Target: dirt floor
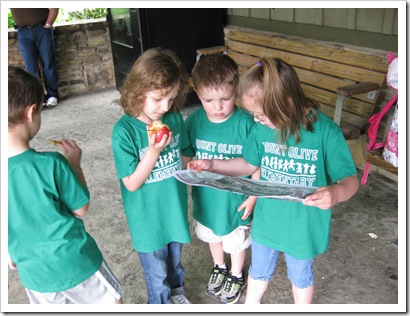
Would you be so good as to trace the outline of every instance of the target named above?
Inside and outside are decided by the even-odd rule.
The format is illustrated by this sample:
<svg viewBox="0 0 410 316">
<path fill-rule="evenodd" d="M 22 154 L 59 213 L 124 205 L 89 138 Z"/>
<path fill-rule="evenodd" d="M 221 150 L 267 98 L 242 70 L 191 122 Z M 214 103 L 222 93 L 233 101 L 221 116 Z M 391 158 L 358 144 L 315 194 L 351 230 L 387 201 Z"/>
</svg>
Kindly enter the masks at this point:
<svg viewBox="0 0 410 316">
<path fill-rule="evenodd" d="M 399 291 L 400 280 L 405 281 L 405 271 L 399 267 L 398 234 L 399 226 L 402 234 L 405 220 L 399 223 L 398 212 L 406 212 L 405 206 L 401 206 L 399 211 L 397 182 L 377 174 L 370 174 L 367 186 L 361 186 L 359 192 L 348 202 L 334 206 L 332 231 L 329 251 L 316 258 L 314 269 L 315 275 L 314 304 L 330 304 L 327 311 L 342 311 L 346 305 L 338 306 L 332 304 L 388 304 L 391 312 L 402 302 L 404 288 Z M 91 209 L 84 219 L 87 229 L 96 240 L 113 272 L 126 288 L 124 300 L 128 304 L 145 304 L 147 300 L 143 272 L 136 253 L 133 249 L 123 208 L 111 150 L 111 128 L 122 115 L 122 110 L 115 102 L 120 96 L 114 87 L 105 90 L 71 97 L 64 100 L 55 108 L 44 110 L 42 114 L 42 126 L 38 135 L 32 142 L 32 147 L 38 150 L 59 150 L 55 145 L 48 144 L 47 139 L 70 138 L 76 140 L 83 151 L 82 165 L 91 194 Z M 184 247 L 183 260 L 186 271 L 186 290 L 188 298 L 195 304 L 217 304 L 215 297 L 210 297 L 205 294 L 205 288 L 212 265 L 208 246 L 193 236 L 192 242 Z M 281 256 L 277 270 L 262 301 L 265 304 L 292 304 L 292 294 L 283 258 Z M 27 304 L 28 300 L 16 271 L 8 271 L 8 304 Z M 399 241 L 401 249 L 400 262 L 405 262 L 405 237 Z M 284 310 L 289 310 L 273 306 L 264 308 L 264 312 Z M 185 117 L 194 108 L 189 106 L 182 111 Z M 249 266 L 250 250 L 247 254 L 245 272 Z M 198 307 L 197 311 L 205 312 L 207 307 Z M 379 305 L 373 310 L 382 312 L 383 308 Z M 246 290 L 239 302 L 244 303 Z M 370 307 L 366 307 L 364 311 L 370 311 Z M 358 312 L 364 309 L 357 307 Z"/>
</svg>

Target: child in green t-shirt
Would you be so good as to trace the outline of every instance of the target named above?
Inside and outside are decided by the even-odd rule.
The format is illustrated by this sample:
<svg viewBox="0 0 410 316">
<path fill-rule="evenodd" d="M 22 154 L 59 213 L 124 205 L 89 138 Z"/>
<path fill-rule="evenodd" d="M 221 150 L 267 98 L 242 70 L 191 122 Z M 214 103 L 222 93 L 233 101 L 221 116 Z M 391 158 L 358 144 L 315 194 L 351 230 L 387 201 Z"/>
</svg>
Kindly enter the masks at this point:
<svg viewBox="0 0 410 316">
<path fill-rule="evenodd" d="M 73 140 L 64 139 L 58 142 L 63 152 L 64 156 L 57 152 L 38 152 L 31 148 L 29 143 L 38 133 L 41 123 L 41 111 L 44 95 L 42 83 L 39 79 L 20 68 L 9 66 L 8 74 L 8 237 L 9 265 L 11 269 L 17 269 L 22 283 L 25 288 L 31 304 L 121 304 L 123 289 L 108 267 L 95 241 L 86 231 L 81 217 L 87 213 L 89 206 L 89 193 L 80 164 L 81 150 Z"/>
<path fill-rule="evenodd" d="M 127 77 L 121 90 L 120 103 L 125 113 L 114 126 L 112 134 L 112 145 L 117 175 L 120 183 L 123 204 L 129 227 L 133 246 L 137 252 L 144 271 L 149 303 L 154 304 L 174 303 L 179 304 L 189 304 L 184 292 L 184 269 L 181 263 L 182 245 L 191 241 L 188 220 L 188 205 L 187 186 L 173 178 L 173 171 L 182 170 L 186 163 L 181 151 L 190 145 L 184 122 L 180 113 L 176 111 L 184 102 L 188 88 L 188 75 L 175 53 L 167 49 L 159 48 L 151 48 L 143 53 L 136 61 Z M 157 142 L 155 134 L 148 133 L 149 126 L 156 121 L 160 121 L 168 126 L 171 132 Z"/>
<path fill-rule="evenodd" d="M 284 184 L 290 184 L 319 187 L 314 194 L 308 195 L 302 203 L 298 202 L 265 198 L 260 198 L 255 208 L 252 227 L 252 257 L 249 271 L 247 295 L 245 303 L 259 303 L 268 286 L 269 281 L 274 273 L 279 253 L 284 252 L 289 278 L 291 282 L 295 303 L 312 303 L 314 289 L 313 264 L 315 256 L 326 251 L 328 247 L 332 214 L 331 209 L 335 204 L 350 199 L 358 190 L 357 172 L 347 144 L 339 127 L 318 109 L 318 105 L 306 98 L 295 70 L 284 61 L 272 58 L 262 58 L 258 63 L 250 68 L 240 79 L 239 92 L 243 105 L 254 117 L 255 121 L 260 123 L 253 128 L 244 147 L 243 157 L 227 161 L 217 160 L 197 160 L 189 163 L 188 168 L 198 171 L 207 170 L 234 176 L 249 175 L 259 168 L 261 180 Z"/>
<path fill-rule="evenodd" d="M 229 159 L 242 157 L 243 146 L 254 122 L 251 115 L 235 106 L 236 87 L 239 78 L 238 71 L 238 66 L 232 58 L 225 54 L 205 55 L 197 62 L 192 72 L 192 77 L 194 88 L 202 104 L 201 108 L 193 112 L 186 120 L 191 146 L 183 155 L 201 159 L 206 158 L 213 159 Z M 213 189 L 204 187 L 192 186 L 194 230 L 199 239 L 208 243 L 214 264 L 207 286 L 207 295 L 219 295 L 218 303 L 234 304 L 239 300 L 242 290 L 246 286 L 245 277 L 242 270 L 245 262 L 246 250 L 251 245 L 250 232 L 250 224 L 252 220 L 252 213 L 256 198 Z M 230 254 L 231 264 L 230 270 L 225 262 L 225 253 Z"/>
</svg>

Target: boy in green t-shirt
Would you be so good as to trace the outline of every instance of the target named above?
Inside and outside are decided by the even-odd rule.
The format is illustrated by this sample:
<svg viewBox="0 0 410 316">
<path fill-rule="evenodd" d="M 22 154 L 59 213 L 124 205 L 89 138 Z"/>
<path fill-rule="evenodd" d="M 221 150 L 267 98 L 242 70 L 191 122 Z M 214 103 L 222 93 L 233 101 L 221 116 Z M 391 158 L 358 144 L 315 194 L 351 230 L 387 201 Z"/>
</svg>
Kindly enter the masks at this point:
<svg viewBox="0 0 410 316">
<path fill-rule="evenodd" d="M 121 304 L 123 289 L 108 267 L 95 241 L 86 231 L 81 217 L 89 210 L 89 193 L 80 164 L 81 150 L 72 139 L 58 141 L 65 156 L 57 152 L 38 152 L 29 147 L 29 143 L 39 131 L 41 123 L 41 109 L 44 95 L 41 80 L 18 67 L 9 66 L 8 76 L 8 237 L 9 265 L 11 269 L 17 269 L 22 283 L 25 288 L 31 304 Z"/>
<path fill-rule="evenodd" d="M 195 66 L 192 72 L 194 88 L 201 102 L 203 107 L 195 111 L 187 118 L 186 125 L 192 146 L 182 154 L 199 159 L 229 159 L 242 157 L 243 145 L 254 123 L 253 119 L 249 114 L 235 106 L 235 96 L 238 79 L 238 67 L 234 60 L 225 54 L 216 54 L 202 57 Z M 243 273 L 246 251 L 251 243 L 249 234 L 253 208 L 257 199 L 253 197 L 246 199 L 245 196 L 204 187 L 193 186 L 192 189 L 194 230 L 199 239 L 209 244 L 210 250 L 214 263 L 207 287 L 207 295 L 220 295 L 217 302 L 231 304 L 237 302 L 246 283 Z M 231 270 L 225 263 L 225 252 L 231 255 Z"/>
</svg>

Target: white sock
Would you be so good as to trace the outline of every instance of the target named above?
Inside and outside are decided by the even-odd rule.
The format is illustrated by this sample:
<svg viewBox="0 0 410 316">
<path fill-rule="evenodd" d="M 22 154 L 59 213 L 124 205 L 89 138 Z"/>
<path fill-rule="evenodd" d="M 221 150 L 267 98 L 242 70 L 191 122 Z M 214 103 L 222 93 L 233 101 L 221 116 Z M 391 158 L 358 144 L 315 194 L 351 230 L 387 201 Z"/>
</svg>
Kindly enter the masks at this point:
<svg viewBox="0 0 410 316">
<path fill-rule="evenodd" d="M 216 267 L 217 266 L 222 269 L 227 269 L 227 266 L 225 262 L 223 265 L 219 265 L 215 264 L 214 266 Z"/>
<path fill-rule="evenodd" d="M 241 278 L 242 276 L 242 271 L 240 274 L 236 275 L 231 274 L 237 278 Z"/>
</svg>

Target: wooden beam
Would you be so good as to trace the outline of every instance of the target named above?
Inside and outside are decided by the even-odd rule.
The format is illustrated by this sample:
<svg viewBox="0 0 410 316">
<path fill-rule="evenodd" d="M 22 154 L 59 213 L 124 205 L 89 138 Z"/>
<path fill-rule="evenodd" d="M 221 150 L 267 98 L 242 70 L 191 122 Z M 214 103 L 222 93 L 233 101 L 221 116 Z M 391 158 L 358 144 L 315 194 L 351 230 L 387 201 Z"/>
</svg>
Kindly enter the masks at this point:
<svg viewBox="0 0 410 316">
<path fill-rule="evenodd" d="M 227 40 L 226 45 L 232 53 L 232 50 L 244 56 L 240 59 L 246 60 L 246 56 L 253 57 L 253 61 L 262 57 L 271 58 L 278 58 L 283 60 L 292 66 L 301 68 L 336 77 L 352 80 L 356 82 L 374 82 L 382 86 L 385 81 L 385 74 L 369 70 L 329 61 L 310 57 L 302 55 L 264 47 L 260 47 L 249 44 Z"/>
<path fill-rule="evenodd" d="M 396 175 L 398 175 L 398 169 L 399 168 L 395 167 L 383 159 L 378 153 L 370 152 L 371 153 L 367 153 L 367 161 L 371 164 L 381 168 L 387 171 Z"/>
<path fill-rule="evenodd" d="M 263 32 L 240 30 L 228 27 L 225 30 L 225 35 L 227 39 L 281 50 L 318 58 L 326 60 L 339 62 L 351 66 L 361 67 L 383 73 L 386 73 L 389 63 L 387 57 L 383 52 L 372 54 L 356 50 L 343 48 L 339 44 L 329 45 L 328 43 L 324 44 L 319 41 L 309 40 L 296 37 L 279 34 Z"/>
</svg>

